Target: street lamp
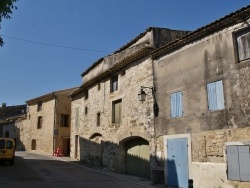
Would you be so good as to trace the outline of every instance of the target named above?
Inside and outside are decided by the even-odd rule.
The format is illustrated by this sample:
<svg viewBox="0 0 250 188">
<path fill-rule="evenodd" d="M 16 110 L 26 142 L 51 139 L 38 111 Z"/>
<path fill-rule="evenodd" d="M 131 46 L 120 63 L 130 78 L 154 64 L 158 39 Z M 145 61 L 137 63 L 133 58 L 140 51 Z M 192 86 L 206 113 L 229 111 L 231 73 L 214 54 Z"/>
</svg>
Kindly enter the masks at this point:
<svg viewBox="0 0 250 188">
<path fill-rule="evenodd" d="M 147 87 L 141 86 L 141 89 L 138 95 L 139 101 L 143 102 L 142 103 L 146 100 L 146 96 L 147 94 L 151 94 L 152 95 L 154 99 L 154 103 L 153 107 L 154 109 L 154 113 L 155 117 L 158 117 L 159 109 L 158 105 L 156 101 L 155 94 L 155 90 L 156 92 L 155 88 L 151 87 Z"/>
</svg>

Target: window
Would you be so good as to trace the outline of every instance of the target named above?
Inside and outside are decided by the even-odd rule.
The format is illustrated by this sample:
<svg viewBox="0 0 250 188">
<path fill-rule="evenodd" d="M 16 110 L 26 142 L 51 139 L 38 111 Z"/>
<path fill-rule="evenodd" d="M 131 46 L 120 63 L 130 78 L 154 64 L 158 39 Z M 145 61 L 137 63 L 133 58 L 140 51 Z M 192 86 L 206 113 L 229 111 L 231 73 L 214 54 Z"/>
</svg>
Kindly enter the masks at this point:
<svg viewBox="0 0 250 188">
<path fill-rule="evenodd" d="M 180 117 L 183 116 L 182 98 L 182 92 L 177 92 L 170 95 L 170 99 L 171 107 L 170 105 L 171 111 L 170 109 L 171 116 L 172 118 L 176 117 Z"/>
<path fill-rule="evenodd" d="M 97 126 L 100 126 L 100 121 L 101 113 L 99 111 L 97 114 Z"/>
<path fill-rule="evenodd" d="M 61 127 L 69 127 L 69 115 L 61 115 Z"/>
<path fill-rule="evenodd" d="M 121 76 L 124 76 L 126 74 L 126 70 L 122 70 L 124 71 L 121 71 L 120 75 L 121 73 Z"/>
<path fill-rule="evenodd" d="M 121 100 L 117 100 L 112 102 L 112 123 L 119 123 L 121 122 L 121 118 L 122 104 L 122 100 L 120 99 Z"/>
<path fill-rule="evenodd" d="M 250 151 L 249 153 L 250 148 L 249 145 L 231 145 L 226 147 L 227 163 L 227 169 L 228 179 L 232 180 L 245 181 L 250 181 L 250 170 L 249 172 L 250 166 Z"/>
<path fill-rule="evenodd" d="M 84 99 L 87 100 L 89 96 L 88 90 L 87 89 L 84 93 Z"/>
<path fill-rule="evenodd" d="M 101 85 L 102 84 L 98 83 L 97 88 L 97 90 L 100 90 L 101 89 Z"/>
<path fill-rule="evenodd" d="M 39 102 L 37 106 L 37 111 L 41 111 L 42 109 L 42 102 Z"/>
<path fill-rule="evenodd" d="M 119 90 L 118 89 L 118 75 L 114 76 L 111 78 L 111 89 L 110 87 L 111 91 L 112 92 Z"/>
<path fill-rule="evenodd" d="M 32 139 L 31 144 L 31 150 L 36 150 L 36 139 Z"/>
<path fill-rule="evenodd" d="M 88 113 L 88 109 L 89 108 L 85 107 L 85 115 L 89 114 Z"/>
<path fill-rule="evenodd" d="M 42 116 L 39 116 L 38 119 L 37 125 L 37 129 L 43 128 L 42 127 Z"/>
<path fill-rule="evenodd" d="M 236 40 L 237 45 L 238 61 L 242 61 L 250 58 L 250 30 L 248 29 L 249 30 L 244 30 L 235 34 Z"/>
<path fill-rule="evenodd" d="M 210 111 L 218 110 L 223 109 L 225 108 L 224 103 L 224 97 L 223 86 L 222 81 L 218 81 L 216 82 L 215 82 L 207 84 L 208 103 L 208 107 Z"/>
</svg>

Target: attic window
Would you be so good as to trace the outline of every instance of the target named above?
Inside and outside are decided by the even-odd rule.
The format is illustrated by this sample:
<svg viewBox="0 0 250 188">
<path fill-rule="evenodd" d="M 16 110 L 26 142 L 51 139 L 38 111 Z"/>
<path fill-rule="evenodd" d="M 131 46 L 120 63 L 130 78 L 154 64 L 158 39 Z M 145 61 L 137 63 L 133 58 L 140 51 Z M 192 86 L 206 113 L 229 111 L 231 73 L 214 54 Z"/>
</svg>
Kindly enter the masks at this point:
<svg viewBox="0 0 250 188">
<path fill-rule="evenodd" d="M 126 74 L 126 70 L 122 70 L 124 71 L 121 71 L 120 75 L 123 76 Z"/>
<path fill-rule="evenodd" d="M 84 99 L 87 100 L 89 96 L 88 90 L 87 89 L 84 93 Z"/>
<path fill-rule="evenodd" d="M 39 102 L 37 105 L 37 111 L 41 111 L 42 109 L 42 102 Z"/>
<path fill-rule="evenodd" d="M 244 30 L 243 30 L 235 34 L 235 38 L 237 45 L 237 52 L 238 60 L 239 62 L 245 60 L 250 59 L 250 29 L 246 29 Z"/>
<path fill-rule="evenodd" d="M 101 88 L 101 84 L 99 82 L 97 85 L 97 90 L 100 90 Z"/>
</svg>

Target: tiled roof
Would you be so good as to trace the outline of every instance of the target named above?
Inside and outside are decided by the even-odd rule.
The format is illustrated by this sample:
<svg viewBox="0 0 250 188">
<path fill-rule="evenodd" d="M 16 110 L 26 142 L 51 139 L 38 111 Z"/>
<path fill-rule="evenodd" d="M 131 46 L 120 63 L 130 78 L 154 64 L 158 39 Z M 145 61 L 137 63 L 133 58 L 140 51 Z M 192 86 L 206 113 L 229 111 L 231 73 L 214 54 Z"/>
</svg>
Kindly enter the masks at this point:
<svg viewBox="0 0 250 188">
<path fill-rule="evenodd" d="M 12 106 L 0 107 L 0 119 L 4 120 L 5 119 L 15 116 L 23 114 L 26 114 L 26 110 L 27 106 L 25 105 L 19 105 L 15 106 Z"/>
<path fill-rule="evenodd" d="M 77 87 L 73 87 L 75 88 L 70 88 L 56 91 L 40 96 L 26 101 L 27 104 L 30 105 L 36 103 L 45 101 L 54 99 L 57 95 L 62 93 L 64 92 L 68 92 L 68 94 L 66 95 L 68 95 L 73 92 L 75 92 L 73 91 L 79 88 Z"/>
<path fill-rule="evenodd" d="M 181 38 L 175 40 L 167 44 L 166 45 L 155 50 L 151 53 L 153 59 L 156 59 L 166 54 L 178 49 L 187 44 L 195 41 L 205 37 L 206 36 L 210 35 L 215 32 L 222 29 L 232 25 L 236 23 L 241 22 L 249 18 L 250 18 L 250 5 L 249 5 L 238 10 L 215 21 L 194 31 L 187 35 Z"/>
<path fill-rule="evenodd" d="M 143 32 L 138 35 L 129 42 L 126 44 L 122 46 L 122 47 L 115 51 L 111 54 L 106 56 L 106 57 L 120 52 L 126 49 L 135 43 L 143 37 L 149 32 L 153 30 L 161 30 L 178 31 L 182 31 L 180 30 L 175 30 L 166 28 L 154 27 L 150 27 L 148 28 Z M 89 71 L 96 67 L 96 66 L 102 62 L 105 57 L 103 57 L 99 59 L 91 65 L 88 69 L 84 71 L 81 75 L 82 76 L 86 75 Z M 184 32 L 190 33 L 190 31 L 186 31 Z"/>
</svg>

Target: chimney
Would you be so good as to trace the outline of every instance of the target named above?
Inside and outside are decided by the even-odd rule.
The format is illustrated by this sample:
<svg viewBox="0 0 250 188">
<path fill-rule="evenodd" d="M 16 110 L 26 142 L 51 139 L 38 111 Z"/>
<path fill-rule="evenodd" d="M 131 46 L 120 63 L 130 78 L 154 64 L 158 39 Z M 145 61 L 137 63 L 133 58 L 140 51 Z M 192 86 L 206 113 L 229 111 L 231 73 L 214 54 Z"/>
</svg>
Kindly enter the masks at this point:
<svg viewBox="0 0 250 188">
<path fill-rule="evenodd" d="M 2 108 L 5 108 L 6 107 L 6 103 L 2 103 Z"/>
</svg>

